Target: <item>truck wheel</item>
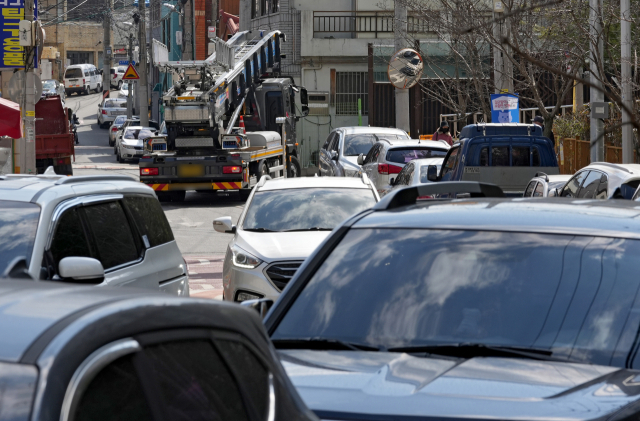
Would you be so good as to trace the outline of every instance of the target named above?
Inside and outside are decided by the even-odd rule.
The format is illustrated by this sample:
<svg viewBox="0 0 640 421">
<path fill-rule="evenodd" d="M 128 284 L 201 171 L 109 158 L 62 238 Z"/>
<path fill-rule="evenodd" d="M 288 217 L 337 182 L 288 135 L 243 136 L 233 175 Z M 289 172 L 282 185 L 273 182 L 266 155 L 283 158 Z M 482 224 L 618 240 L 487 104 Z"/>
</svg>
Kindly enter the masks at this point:
<svg viewBox="0 0 640 421">
<path fill-rule="evenodd" d="M 155 192 L 157 197 L 160 202 L 170 202 L 171 194 L 170 192 Z"/>
<path fill-rule="evenodd" d="M 295 156 L 290 156 L 290 161 L 287 166 L 287 177 L 291 178 L 300 177 L 301 175 L 301 166 L 299 161 L 297 157 Z"/>
<path fill-rule="evenodd" d="M 270 175 L 266 162 L 263 161 L 260 165 L 259 170 L 259 174 L 258 181 L 262 176 L 266 175 Z"/>
</svg>

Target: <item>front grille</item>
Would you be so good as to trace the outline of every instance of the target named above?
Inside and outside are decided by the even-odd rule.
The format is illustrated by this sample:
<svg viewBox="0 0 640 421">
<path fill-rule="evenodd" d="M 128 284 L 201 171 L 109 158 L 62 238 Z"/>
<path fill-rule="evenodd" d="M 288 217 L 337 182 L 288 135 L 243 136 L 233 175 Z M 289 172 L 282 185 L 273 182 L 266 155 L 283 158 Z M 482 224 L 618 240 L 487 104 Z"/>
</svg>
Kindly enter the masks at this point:
<svg viewBox="0 0 640 421">
<path fill-rule="evenodd" d="M 144 148 L 141 146 L 134 146 L 134 149 L 137 150 L 141 150 Z"/>
<path fill-rule="evenodd" d="M 270 265 L 265 269 L 265 275 L 279 291 L 283 290 L 301 265 L 302 261 L 296 262 L 277 262 Z"/>
</svg>

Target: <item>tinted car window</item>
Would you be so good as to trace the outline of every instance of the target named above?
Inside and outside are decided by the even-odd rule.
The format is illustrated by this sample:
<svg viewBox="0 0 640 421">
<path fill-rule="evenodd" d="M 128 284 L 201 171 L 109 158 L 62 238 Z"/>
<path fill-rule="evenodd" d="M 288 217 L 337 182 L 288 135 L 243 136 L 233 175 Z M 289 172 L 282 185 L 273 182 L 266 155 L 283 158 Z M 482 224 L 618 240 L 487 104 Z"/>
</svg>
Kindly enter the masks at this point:
<svg viewBox="0 0 640 421">
<path fill-rule="evenodd" d="M 491 147 L 491 166 L 510 166 L 509 159 L 509 146 L 503 147 Z"/>
<path fill-rule="evenodd" d="M 86 213 L 88 223 L 91 229 L 99 258 L 104 268 L 107 269 L 137 260 L 139 255 L 133 235 L 130 226 L 120 203 L 118 202 L 108 202 L 83 208 Z"/>
<path fill-rule="evenodd" d="M 460 150 L 460 147 L 456 147 L 458 148 L 453 149 L 448 157 L 443 164 L 441 171 L 442 171 L 441 175 L 443 176 L 449 172 L 453 169 L 456 163 L 458 154 Z"/>
<path fill-rule="evenodd" d="M 512 146 L 512 166 L 530 166 L 530 148 L 528 147 Z"/>
<path fill-rule="evenodd" d="M 537 182 L 535 181 L 531 181 L 533 182 L 530 182 L 525 190 L 524 197 L 531 197 L 533 196 L 533 192 Z"/>
<path fill-rule="evenodd" d="M 595 171 L 591 171 L 582 184 L 582 188 L 579 192 L 577 197 L 582 198 L 594 198 L 596 194 L 600 181 L 602 173 Z"/>
<path fill-rule="evenodd" d="M 362 229 L 350 230 L 312 276 L 275 329 L 272 339 L 316 338 L 333 339 L 385 348 L 422 345 L 469 343 L 548 349 L 555 355 L 592 363 L 623 367 L 635 344 L 640 322 L 639 278 L 635 258 L 640 252 L 640 241 L 623 239 L 568 235 L 478 231 L 393 229 Z"/>
<path fill-rule="evenodd" d="M 543 197 L 544 195 L 544 184 L 542 183 L 538 183 L 533 194 L 534 197 Z"/>
<path fill-rule="evenodd" d="M 104 106 L 104 108 L 126 108 L 126 102 L 109 100 L 110 101 L 105 101 Z"/>
<path fill-rule="evenodd" d="M 203 340 L 191 340 L 185 341 L 171 342 L 149 347 L 144 350 L 151 363 L 151 369 L 158 384 L 167 410 L 166 419 L 173 421 L 248 420 L 242 400 L 236 384 L 227 367 L 210 342 Z"/>
<path fill-rule="evenodd" d="M 28 263 L 31 257 L 37 229 L 40 212 L 40 207 L 35 204 L 11 201 L 4 201 L 0 200 L 0 274 L 2 274 L 14 260 L 19 257 L 25 257 Z"/>
<path fill-rule="evenodd" d="M 83 73 L 81 69 L 77 68 L 72 68 L 74 69 L 67 69 L 65 74 L 65 78 L 81 78 L 83 77 Z"/>
<path fill-rule="evenodd" d="M 363 164 L 367 164 L 376 160 L 382 145 L 378 143 L 378 144 L 374 145 L 366 156 L 363 162 Z"/>
<path fill-rule="evenodd" d="M 601 176 L 600 182 L 597 189 L 595 198 L 598 199 L 607 199 L 608 197 L 607 191 L 608 187 L 608 178 L 606 174 L 602 174 L 602 178 Z"/>
<path fill-rule="evenodd" d="M 125 356 L 108 365 L 98 373 L 81 397 L 73 419 L 77 421 L 119 421 L 123 420 L 154 421 L 133 364 L 131 356 Z"/>
<path fill-rule="evenodd" d="M 401 163 L 403 164 L 411 161 L 417 159 L 439 157 L 445 157 L 448 151 L 449 150 L 425 147 L 406 147 L 402 148 L 393 148 L 388 151 L 385 159 L 390 162 Z"/>
<path fill-rule="evenodd" d="M 354 135 L 345 135 L 344 146 L 344 156 L 357 156 L 360 154 L 366 155 L 372 147 L 377 141 L 376 137 L 372 134 L 358 134 Z"/>
<path fill-rule="evenodd" d="M 50 250 L 56 267 L 61 260 L 66 257 L 93 257 L 91 253 L 87 239 L 80 217 L 78 209 L 74 208 L 66 211 L 62 214 L 56 228 Z"/>
<path fill-rule="evenodd" d="M 560 196 L 565 197 L 577 197 L 578 192 L 583 181 L 586 176 L 588 175 L 589 171 L 582 171 L 569 180 L 569 181 L 563 189 Z"/>
<path fill-rule="evenodd" d="M 288 189 L 272 191 L 259 191 L 255 193 L 253 199 L 249 205 L 243 224 L 243 229 L 278 231 L 288 231 L 318 229 L 332 229 L 348 217 L 371 207 L 375 204 L 375 199 L 371 189 L 323 188 L 308 188 L 306 189 Z"/>
<path fill-rule="evenodd" d="M 174 240 L 173 233 L 165 215 L 157 199 L 149 197 L 130 196 L 125 198 L 124 201 L 132 215 L 138 231 L 142 235 L 147 237 L 151 248 Z"/>
</svg>

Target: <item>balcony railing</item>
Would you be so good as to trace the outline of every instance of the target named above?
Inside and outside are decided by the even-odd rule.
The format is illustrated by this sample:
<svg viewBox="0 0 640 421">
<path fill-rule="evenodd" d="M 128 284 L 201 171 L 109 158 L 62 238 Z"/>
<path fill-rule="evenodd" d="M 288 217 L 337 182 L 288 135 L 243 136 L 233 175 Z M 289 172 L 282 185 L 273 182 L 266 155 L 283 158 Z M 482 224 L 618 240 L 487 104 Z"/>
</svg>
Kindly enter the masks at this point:
<svg viewBox="0 0 640 421">
<path fill-rule="evenodd" d="M 394 15 L 393 11 L 336 11 L 332 12 L 324 11 L 321 12 L 317 11 L 313 15 L 313 22 L 314 38 L 328 38 L 332 37 L 339 38 L 389 38 L 389 34 L 394 33 Z M 407 29 L 409 33 L 425 33 L 432 32 L 430 28 L 430 22 L 415 16 L 409 15 L 407 21 Z"/>
</svg>

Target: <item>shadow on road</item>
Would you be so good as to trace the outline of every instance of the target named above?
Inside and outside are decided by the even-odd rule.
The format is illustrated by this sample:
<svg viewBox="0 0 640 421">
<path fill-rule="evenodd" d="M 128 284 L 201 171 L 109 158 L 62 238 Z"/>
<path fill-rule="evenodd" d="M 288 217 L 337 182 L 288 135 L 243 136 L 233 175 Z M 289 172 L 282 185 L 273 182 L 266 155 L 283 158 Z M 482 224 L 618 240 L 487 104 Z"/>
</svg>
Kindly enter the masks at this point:
<svg viewBox="0 0 640 421">
<path fill-rule="evenodd" d="M 235 193 L 231 193 L 227 196 L 219 194 L 213 191 L 211 192 L 200 192 L 188 191 L 184 202 L 163 202 L 162 204 L 163 208 L 170 209 L 175 209 L 183 207 L 186 205 L 193 208 L 202 207 L 209 207 L 217 208 L 215 207 L 244 206 L 246 201 L 240 198 L 239 194 Z"/>
</svg>

